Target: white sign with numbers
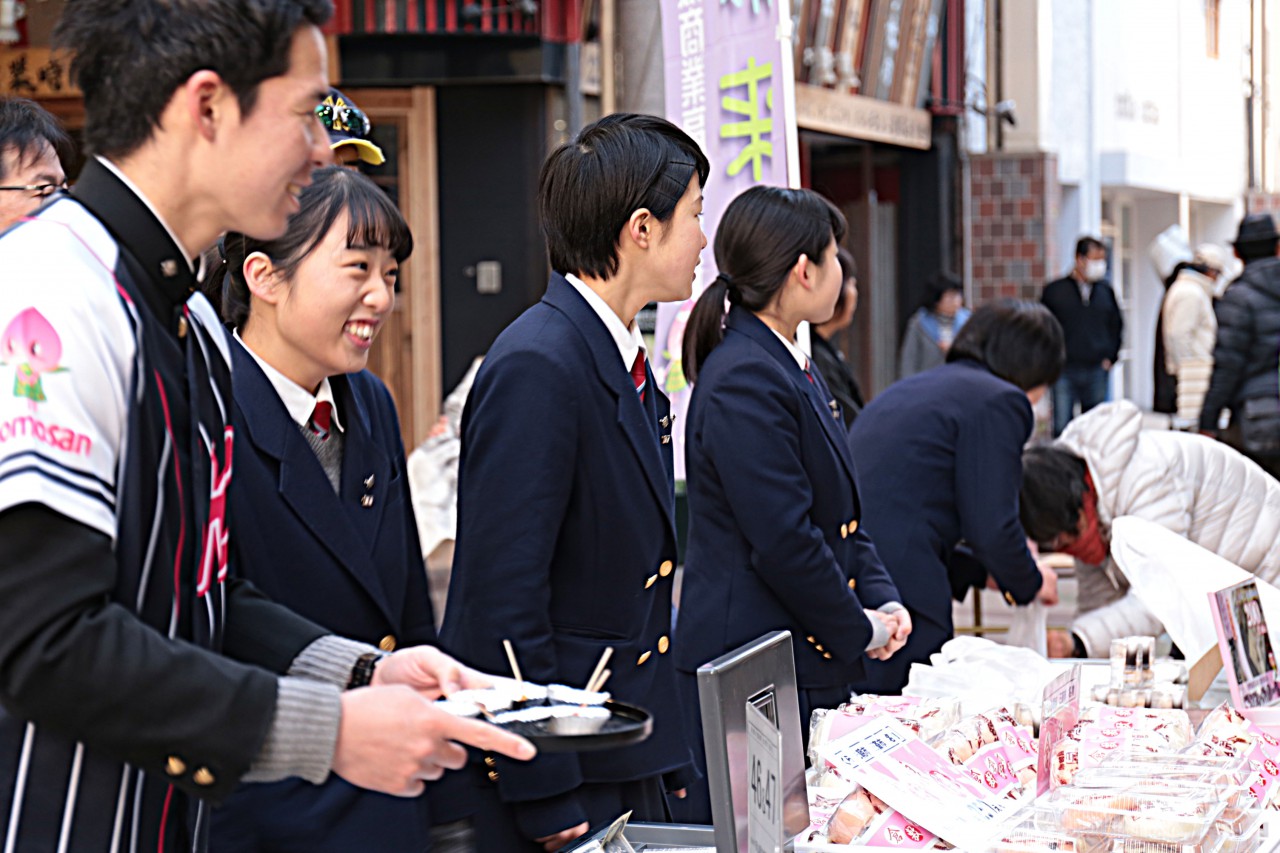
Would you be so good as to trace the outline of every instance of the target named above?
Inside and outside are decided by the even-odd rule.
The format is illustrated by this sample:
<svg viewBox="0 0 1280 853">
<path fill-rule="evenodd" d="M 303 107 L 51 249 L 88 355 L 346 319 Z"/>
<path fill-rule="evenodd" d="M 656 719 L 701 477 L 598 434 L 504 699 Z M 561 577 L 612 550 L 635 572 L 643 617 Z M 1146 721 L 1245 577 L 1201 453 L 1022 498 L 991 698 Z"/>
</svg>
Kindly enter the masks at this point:
<svg viewBox="0 0 1280 853">
<path fill-rule="evenodd" d="M 746 702 L 746 711 L 748 754 L 748 853 L 780 853 L 784 841 L 782 806 L 781 758 L 782 740 L 781 730 L 751 703 Z"/>
</svg>

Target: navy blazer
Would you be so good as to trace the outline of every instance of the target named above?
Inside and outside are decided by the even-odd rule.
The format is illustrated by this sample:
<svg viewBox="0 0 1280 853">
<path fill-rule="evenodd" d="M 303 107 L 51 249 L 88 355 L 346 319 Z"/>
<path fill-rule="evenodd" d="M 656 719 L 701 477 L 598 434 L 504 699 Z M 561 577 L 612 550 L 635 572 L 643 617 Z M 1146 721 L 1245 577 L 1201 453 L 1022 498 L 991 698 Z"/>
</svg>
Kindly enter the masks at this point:
<svg viewBox="0 0 1280 853">
<path fill-rule="evenodd" d="M 505 804 L 542 800 L 521 808 L 523 826 L 541 825 L 554 832 L 581 821 L 548 800 L 588 782 L 608 783 L 642 779 L 683 770 L 693 761 L 681 730 L 671 652 L 670 620 L 676 546 L 669 404 L 649 372 L 643 404 L 605 324 L 562 276 L 553 273 L 544 298 L 519 317 L 497 338 L 478 372 L 464 412 L 459 481 L 458 536 L 441 641 L 462 661 L 487 671 L 508 671 L 501 640 L 510 638 L 525 679 L 583 686 L 606 647 L 614 647 L 608 689 L 617 699 L 642 705 L 655 714 L 654 732 L 646 743 L 621 749 L 575 755 L 544 755 L 527 764 L 498 758 L 493 779 Z"/>
<path fill-rule="evenodd" d="M 686 452 L 690 529 L 679 620 L 677 665 L 686 672 L 774 629 L 792 631 L 798 684 L 802 689 L 847 685 L 861 675 L 873 629 L 864 610 L 901 600 L 865 529 L 853 461 L 847 447 L 843 423 L 819 374 L 811 381 L 776 334 L 750 312 L 736 306 L 730 310 L 724 337 L 700 369 L 690 404 Z"/>
<path fill-rule="evenodd" d="M 1041 587 L 1042 578 L 1028 549 L 1019 518 L 1022 450 L 1034 426 L 1033 412 L 1025 393 L 972 360 L 959 360 L 901 380 L 882 392 L 862 411 L 848 435 L 867 505 L 865 523 L 913 618 L 913 632 L 906 646 L 887 662 L 870 661 L 867 688 L 894 692 L 905 684 L 910 661 L 926 661 L 953 633 L 948 565 L 962 540 L 1014 603 L 1031 602 Z"/>
<path fill-rule="evenodd" d="M 382 382 L 368 372 L 330 378 L 336 405 L 345 432 L 340 495 L 335 493 L 317 457 L 258 364 L 240 343 L 232 342 L 236 439 L 233 483 L 229 497 L 236 570 L 273 599 L 341 635 L 375 645 L 404 647 L 435 642 L 434 621 L 409 493 L 399 423 L 391 397 Z M 427 847 L 430 820 L 425 797 L 406 799 L 360 790 L 335 776 L 319 788 L 301 780 L 243 786 L 215 815 L 213 842 L 216 850 L 292 849 L 314 851 L 382 850 L 419 852 Z"/>
</svg>

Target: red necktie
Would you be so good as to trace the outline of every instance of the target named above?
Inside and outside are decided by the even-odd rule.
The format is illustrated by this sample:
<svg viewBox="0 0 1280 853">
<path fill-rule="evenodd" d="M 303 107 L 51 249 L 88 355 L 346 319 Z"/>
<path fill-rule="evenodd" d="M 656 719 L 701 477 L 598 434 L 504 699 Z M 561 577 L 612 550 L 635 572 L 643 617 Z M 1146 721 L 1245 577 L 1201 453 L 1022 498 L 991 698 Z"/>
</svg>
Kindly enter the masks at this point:
<svg viewBox="0 0 1280 853">
<path fill-rule="evenodd" d="M 642 403 L 644 402 L 645 398 L 646 371 L 644 354 L 641 350 L 637 355 L 631 369 L 631 373 L 636 390 Z"/>
<path fill-rule="evenodd" d="M 816 387 L 816 381 L 811 371 L 811 362 L 806 358 L 805 364 L 803 370 L 809 382 Z"/>
<path fill-rule="evenodd" d="M 323 441 L 329 437 L 331 425 L 332 405 L 326 401 L 318 401 L 312 414 L 309 424 L 310 430 Z"/>
</svg>

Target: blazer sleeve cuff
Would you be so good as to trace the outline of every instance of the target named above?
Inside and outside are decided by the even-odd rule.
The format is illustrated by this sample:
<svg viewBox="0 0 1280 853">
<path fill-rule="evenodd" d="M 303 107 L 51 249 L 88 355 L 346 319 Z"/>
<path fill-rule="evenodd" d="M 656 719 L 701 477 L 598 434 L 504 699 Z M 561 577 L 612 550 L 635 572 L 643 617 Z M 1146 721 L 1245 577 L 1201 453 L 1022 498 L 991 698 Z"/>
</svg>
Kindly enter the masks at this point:
<svg viewBox="0 0 1280 853">
<path fill-rule="evenodd" d="M 901 602 L 895 601 L 891 601 L 877 608 L 878 611 L 885 614 L 890 614 L 906 610 L 905 606 Z"/>
<path fill-rule="evenodd" d="M 341 716 L 340 690 L 336 687 L 305 678 L 280 678 L 273 721 L 261 749 L 242 780 L 246 782 L 271 782 L 297 776 L 318 786 L 328 778 L 332 767 Z"/>
<path fill-rule="evenodd" d="M 889 631 L 886 625 L 875 615 L 877 611 L 865 610 L 872 629 L 872 635 L 870 640 L 866 647 L 866 651 L 870 651 L 884 647 L 888 644 L 890 637 Z"/>
<path fill-rule="evenodd" d="M 552 835 L 575 826 L 588 820 L 587 813 L 574 792 L 569 792 L 542 799 L 514 803 L 512 806 L 517 827 L 526 838 L 534 840 Z"/>
<path fill-rule="evenodd" d="M 343 690 L 350 681 L 355 664 L 362 655 L 380 651 L 373 646 L 334 635 L 328 635 L 319 638 L 305 647 L 292 662 L 287 673 L 290 676 L 323 682 Z"/>
</svg>

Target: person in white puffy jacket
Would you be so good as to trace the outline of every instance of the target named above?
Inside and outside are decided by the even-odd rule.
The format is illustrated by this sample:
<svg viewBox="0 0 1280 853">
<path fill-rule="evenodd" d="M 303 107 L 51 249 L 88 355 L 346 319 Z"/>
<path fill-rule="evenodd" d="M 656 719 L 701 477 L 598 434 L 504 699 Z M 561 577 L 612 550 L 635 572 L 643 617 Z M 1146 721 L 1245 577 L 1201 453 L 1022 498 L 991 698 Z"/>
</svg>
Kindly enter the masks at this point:
<svg viewBox="0 0 1280 853">
<path fill-rule="evenodd" d="M 1272 583 L 1280 574 L 1280 483 L 1252 461 L 1226 445 L 1201 435 L 1174 431 L 1142 429 L 1142 414 L 1131 401 L 1107 403 L 1075 419 L 1052 446 L 1032 447 L 1024 452 L 1020 513 L 1025 532 L 1045 551 L 1061 551 L 1076 557 L 1079 613 L 1069 632 L 1050 632 L 1050 656 L 1105 657 L 1112 637 L 1161 634 L 1163 627 L 1129 591 L 1128 583 L 1108 553 L 1111 520 L 1129 514 L 1161 525 Z"/>
<path fill-rule="evenodd" d="M 1178 264 L 1176 278 L 1168 290 L 1161 310 L 1164 357 L 1166 369 L 1176 379 L 1176 401 L 1175 428 L 1194 429 L 1198 423 L 1204 397 L 1208 389 L 1213 371 L 1213 356 L 1217 327 L 1213 304 L 1216 282 L 1225 265 L 1226 257 L 1222 249 L 1211 243 L 1198 246 L 1192 262 Z"/>
</svg>

